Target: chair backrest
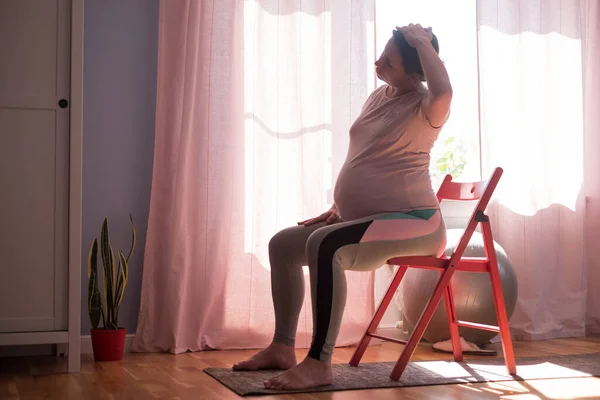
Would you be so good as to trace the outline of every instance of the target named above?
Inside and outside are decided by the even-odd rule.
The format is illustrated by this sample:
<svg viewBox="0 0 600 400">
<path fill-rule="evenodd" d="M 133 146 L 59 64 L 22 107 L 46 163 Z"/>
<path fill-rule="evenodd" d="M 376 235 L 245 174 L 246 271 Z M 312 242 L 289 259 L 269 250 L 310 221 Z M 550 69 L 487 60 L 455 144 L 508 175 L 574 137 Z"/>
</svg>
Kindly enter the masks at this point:
<svg viewBox="0 0 600 400">
<path fill-rule="evenodd" d="M 438 190 L 437 197 L 440 202 L 445 199 L 450 200 L 468 201 L 479 200 L 473 212 L 465 230 L 461 238 L 452 255 L 453 263 L 460 259 L 470 240 L 473 233 L 480 222 L 488 223 L 487 217 L 484 213 L 494 192 L 503 172 L 502 168 L 496 167 L 490 178 L 484 181 L 464 183 L 453 182 L 451 175 L 447 175 Z M 487 238 L 484 233 L 484 241 L 491 240 L 491 238 Z"/>
<path fill-rule="evenodd" d="M 453 182 L 451 174 L 446 176 L 439 188 L 437 194 L 438 201 L 447 200 L 470 201 L 479 200 L 478 209 L 484 212 L 503 172 L 502 168 L 497 167 L 494 171 L 489 179 L 487 180 L 475 182 Z M 479 207 L 481 204 L 482 208 Z"/>
<path fill-rule="evenodd" d="M 447 200 L 479 200 L 484 192 L 486 187 L 487 181 L 473 182 L 464 183 L 460 182 L 452 182 L 452 175 L 447 175 L 439 188 L 437 193 L 438 201 Z"/>
</svg>

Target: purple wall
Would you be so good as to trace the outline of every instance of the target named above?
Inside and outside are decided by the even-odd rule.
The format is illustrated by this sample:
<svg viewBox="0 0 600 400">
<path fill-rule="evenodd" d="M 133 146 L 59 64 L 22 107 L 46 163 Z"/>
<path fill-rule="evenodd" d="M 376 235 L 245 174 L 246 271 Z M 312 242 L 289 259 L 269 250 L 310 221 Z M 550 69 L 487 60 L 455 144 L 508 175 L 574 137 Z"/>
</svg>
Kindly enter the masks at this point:
<svg viewBox="0 0 600 400">
<path fill-rule="evenodd" d="M 85 0 L 84 75 L 83 168 L 82 273 L 82 335 L 89 335 L 90 322 L 87 312 L 87 257 L 91 243 L 99 234 L 103 218 L 108 217 L 113 249 L 121 248 L 126 254 L 130 246 L 129 213 L 133 214 L 138 234 L 138 244 L 131 262 L 129 280 L 119 317 L 120 325 L 126 327 L 129 333 L 135 332 L 139 307 L 141 283 L 141 273 L 149 207 L 153 160 L 158 38 L 158 0 Z"/>
</svg>

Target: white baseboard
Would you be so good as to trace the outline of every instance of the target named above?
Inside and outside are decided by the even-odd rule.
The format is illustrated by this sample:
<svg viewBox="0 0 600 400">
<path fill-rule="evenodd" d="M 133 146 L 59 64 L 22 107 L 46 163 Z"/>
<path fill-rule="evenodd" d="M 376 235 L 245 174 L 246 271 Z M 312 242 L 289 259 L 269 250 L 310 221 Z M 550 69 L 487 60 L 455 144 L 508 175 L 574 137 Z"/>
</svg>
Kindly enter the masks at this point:
<svg viewBox="0 0 600 400">
<path fill-rule="evenodd" d="M 81 335 L 81 354 L 93 354 L 93 349 L 90 335 Z M 135 334 L 127 334 L 125 339 L 124 352 L 127 353 L 131 352 L 133 346 L 133 342 Z"/>
<path fill-rule="evenodd" d="M 91 341 L 91 335 L 81 335 L 81 354 L 93 354 L 93 349 Z M 124 353 L 130 353 L 133 346 L 133 342 L 135 334 L 127 334 L 125 340 Z M 381 324 L 379 328 L 382 329 L 386 329 L 395 328 L 395 324 Z M 376 342 L 374 339 L 372 343 Z"/>
</svg>

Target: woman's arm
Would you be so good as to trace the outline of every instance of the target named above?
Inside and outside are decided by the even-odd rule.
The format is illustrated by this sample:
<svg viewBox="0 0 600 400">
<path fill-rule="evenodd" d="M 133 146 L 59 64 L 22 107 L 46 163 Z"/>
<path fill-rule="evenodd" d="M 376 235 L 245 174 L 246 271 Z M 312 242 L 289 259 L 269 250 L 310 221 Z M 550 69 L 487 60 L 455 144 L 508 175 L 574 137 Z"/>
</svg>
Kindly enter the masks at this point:
<svg viewBox="0 0 600 400">
<path fill-rule="evenodd" d="M 423 105 L 423 110 L 427 119 L 432 126 L 438 127 L 444 124 L 447 118 L 451 103 L 452 97 L 452 88 L 447 71 L 431 43 L 433 37 L 431 28 L 424 29 L 419 25 L 412 24 L 406 27 L 398 28 L 403 34 L 409 45 L 413 47 L 417 50 L 427 83 L 429 93 L 424 100 Z"/>
</svg>

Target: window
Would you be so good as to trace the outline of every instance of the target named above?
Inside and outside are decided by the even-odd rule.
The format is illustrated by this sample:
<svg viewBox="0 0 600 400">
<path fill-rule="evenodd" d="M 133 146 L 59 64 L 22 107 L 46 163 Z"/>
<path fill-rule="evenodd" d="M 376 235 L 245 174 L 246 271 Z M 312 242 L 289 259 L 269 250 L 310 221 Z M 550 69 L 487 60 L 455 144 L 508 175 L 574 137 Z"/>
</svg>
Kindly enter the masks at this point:
<svg viewBox="0 0 600 400">
<path fill-rule="evenodd" d="M 454 94 L 450 118 L 443 129 L 431 155 L 431 170 L 433 185 L 436 189 L 445 175 L 449 173 L 460 180 L 480 180 L 479 112 L 478 107 L 478 74 L 476 0 L 466 0 L 458 2 L 452 2 L 445 0 L 375 0 L 376 54 L 380 54 L 396 25 L 401 26 L 419 22 L 423 27 L 431 26 L 439 40 L 440 48 L 440 56 L 448 71 L 453 87 Z M 384 84 L 378 80 L 377 85 Z"/>
</svg>

